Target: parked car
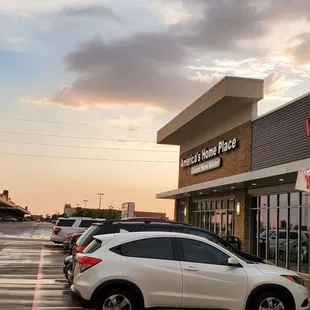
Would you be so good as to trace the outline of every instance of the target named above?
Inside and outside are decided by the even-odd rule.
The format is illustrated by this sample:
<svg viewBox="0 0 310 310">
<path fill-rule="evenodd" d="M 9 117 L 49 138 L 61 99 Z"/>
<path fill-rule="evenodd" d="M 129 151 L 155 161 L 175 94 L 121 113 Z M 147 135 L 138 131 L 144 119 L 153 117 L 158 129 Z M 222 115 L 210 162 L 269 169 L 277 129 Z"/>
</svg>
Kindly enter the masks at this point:
<svg viewBox="0 0 310 310">
<path fill-rule="evenodd" d="M 74 273 L 73 273 L 76 262 L 76 255 L 84 251 L 84 250 L 92 241 L 94 236 L 103 234 L 142 231 L 165 231 L 186 233 L 200 236 L 216 243 L 234 253 L 243 257 L 248 260 L 262 263 L 266 262 L 262 258 L 243 252 L 237 249 L 231 244 L 215 234 L 205 230 L 193 227 L 189 224 L 165 220 L 161 221 L 139 220 L 139 221 L 126 220 L 126 221 L 111 221 L 98 224 L 94 224 L 86 230 L 73 246 L 72 249 L 72 262 L 65 259 L 64 266 L 64 270 L 68 273 L 64 275 L 68 280 L 69 284 L 73 282 Z M 67 268 L 66 263 L 73 267 L 71 268 Z"/>
<path fill-rule="evenodd" d="M 271 246 L 275 246 L 276 242 L 277 233 L 276 229 L 270 229 L 269 232 L 269 245 Z M 287 230 L 283 229 L 279 229 L 278 232 L 278 243 L 281 244 L 286 241 L 287 235 Z M 289 235 L 289 240 L 298 240 L 298 230 L 290 230 Z M 301 235 L 300 236 L 302 241 L 307 241 L 309 238 L 309 232 L 305 231 L 301 231 Z M 264 230 L 260 235 L 260 242 L 266 243 L 266 240 L 267 230 Z"/>
<path fill-rule="evenodd" d="M 281 310 L 307 310 L 309 305 L 308 292 L 302 279 L 294 272 L 274 266 L 263 264 L 253 263 L 205 238 L 188 234 L 168 232 L 136 232 L 134 233 L 121 233 L 96 236 L 94 240 L 77 259 L 74 282 L 70 289 L 74 300 L 85 306 L 95 306 L 97 310 L 108 309 L 142 309 L 146 308 L 213 309 L 248 310 L 276 309 Z"/>
<path fill-rule="evenodd" d="M 61 244 L 64 242 L 65 236 L 66 236 L 71 233 L 75 233 L 79 231 L 84 231 L 94 223 L 102 222 L 106 220 L 104 219 L 97 219 L 86 217 L 66 217 L 64 218 L 59 218 L 56 223 L 52 229 L 52 233 L 51 240 L 56 244 Z"/>
<path fill-rule="evenodd" d="M 79 231 L 75 233 L 71 233 L 65 236 L 63 244 L 64 249 L 69 250 L 71 253 L 72 246 L 76 241 L 84 232 L 85 231 Z"/>
</svg>

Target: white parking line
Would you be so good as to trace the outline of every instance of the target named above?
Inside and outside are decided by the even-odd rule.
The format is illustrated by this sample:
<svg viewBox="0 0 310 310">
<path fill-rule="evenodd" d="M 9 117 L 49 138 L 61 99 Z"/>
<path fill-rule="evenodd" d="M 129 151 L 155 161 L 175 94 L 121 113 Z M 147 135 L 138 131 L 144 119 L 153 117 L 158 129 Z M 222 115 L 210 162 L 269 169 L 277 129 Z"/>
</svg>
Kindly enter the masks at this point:
<svg viewBox="0 0 310 310">
<path fill-rule="evenodd" d="M 42 275 L 44 259 L 44 248 L 43 245 L 41 250 L 40 257 L 40 258 L 38 270 L 37 277 L 37 282 L 35 288 L 35 289 L 32 306 L 32 310 L 37 310 L 39 309 L 40 291 Z"/>
<path fill-rule="evenodd" d="M 52 309 L 50 310 L 55 309 L 62 309 L 71 310 L 80 309 L 84 309 L 81 307 L 39 307 L 38 310 L 45 310 Z"/>
</svg>

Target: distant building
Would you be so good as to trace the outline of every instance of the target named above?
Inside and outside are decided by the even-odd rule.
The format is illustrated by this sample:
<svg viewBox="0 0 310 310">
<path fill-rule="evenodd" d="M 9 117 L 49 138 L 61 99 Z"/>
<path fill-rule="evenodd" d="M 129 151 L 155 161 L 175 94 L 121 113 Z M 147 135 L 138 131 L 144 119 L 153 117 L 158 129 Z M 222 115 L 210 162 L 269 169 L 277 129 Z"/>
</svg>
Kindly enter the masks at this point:
<svg viewBox="0 0 310 310">
<path fill-rule="evenodd" d="M 135 203 L 133 202 L 127 202 L 122 204 L 122 209 L 121 218 L 134 217 L 146 217 L 163 218 L 167 218 L 166 215 L 166 213 L 153 212 L 145 211 L 135 211 Z"/>
<path fill-rule="evenodd" d="M 71 205 L 72 204 L 65 204 L 64 209 L 64 214 L 69 217 L 73 215 L 75 212 L 76 214 L 76 208 L 72 208 Z"/>
<path fill-rule="evenodd" d="M 8 190 L 4 190 L 2 194 L 0 194 L 0 217 L 10 216 L 21 219 L 26 215 L 30 215 L 30 212 L 28 211 L 28 207 L 23 208 L 12 201 L 9 196 L 9 192 Z"/>
</svg>

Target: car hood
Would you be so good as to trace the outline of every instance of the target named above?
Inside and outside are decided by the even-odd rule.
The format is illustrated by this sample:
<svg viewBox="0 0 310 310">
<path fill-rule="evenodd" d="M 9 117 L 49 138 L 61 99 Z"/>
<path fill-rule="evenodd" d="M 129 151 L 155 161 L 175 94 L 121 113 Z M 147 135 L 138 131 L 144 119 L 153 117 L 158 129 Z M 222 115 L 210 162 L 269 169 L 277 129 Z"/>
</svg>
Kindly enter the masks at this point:
<svg viewBox="0 0 310 310">
<path fill-rule="evenodd" d="M 255 264 L 256 268 L 261 272 L 265 274 L 282 275 L 298 276 L 295 272 L 282 268 L 273 265 L 265 264 Z"/>
</svg>

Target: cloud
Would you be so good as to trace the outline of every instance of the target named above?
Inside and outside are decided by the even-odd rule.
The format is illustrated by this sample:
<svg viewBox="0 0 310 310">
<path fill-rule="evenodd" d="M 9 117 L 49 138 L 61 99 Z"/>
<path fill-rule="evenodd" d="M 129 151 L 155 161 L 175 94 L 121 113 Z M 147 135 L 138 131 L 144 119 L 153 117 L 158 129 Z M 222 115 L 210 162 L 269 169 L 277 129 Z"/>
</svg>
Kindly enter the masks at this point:
<svg viewBox="0 0 310 310">
<path fill-rule="evenodd" d="M 66 56 L 65 62 L 69 70 L 79 75 L 70 87 L 63 88 L 52 98 L 52 102 L 58 102 L 73 107 L 84 106 L 92 106 L 120 104 L 125 105 L 145 105 L 156 106 L 164 109 L 168 106 L 176 108 L 183 107 L 196 97 L 206 86 L 188 79 L 182 72 L 182 62 L 186 62 L 188 58 L 186 50 L 175 38 L 168 33 L 160 34 L 141 34 L 114 41 L 108 45 L 98 39 L 91 40 Z"/>
<path fill-rule="evenodd" d="M 287 54 L 290 55 L 298 66 L 309 65 L 310 67 L 310 52 L 309 54 L 310 46 L 310 32 L 306 33 L 304 33 L 300 35 L 293 38 L 299 42 L 294 46 L 286 50 Z"/>
<path fill-rule="evenodd" d="M 266 77 L 264 85 L 265 98 L 272 97 L 272 98 L 281 96 L 289 89 L 298 85 L 301 81 L 302 80 L 294 79 L 289 79 L 285 77 L 285 75 L 273 72 L 274 73 L 272 73 Z"/>
<path fill-rule="evenodd" d="M 280 11 L 276 10 L 277 6 L 272 1 L 264 0 L 258 4 L 253 0 L 220 0 L 216 1 L 208 0 L 187 1 L 173 0 L 184 5 L 176 21 L 168 23 L 166 31 L 158 33 L 154 32 L 129 34 L 117 40 L 112 40 L 108 43 L 96 37 L 79 46 L 65 57 L 64 62 L 69 72 L 76 74 L 76 78 L 71 85 L 58 91 L 50 98 L 49 102 L 71 107 L 118 106 L 128 106 L 155 107 L 166 110 L 180 110 L 191 102 L 222 76 L 229 72 L 236 75 L 267 78 L 267 94 L 278 95 L 297 84 L 298 80 L 288 79 L 281 70 L 290 68 L 287 59 L 281 59 L 278 54 L 270 56 L 272 49 L 277 43 L 266 45 L 266 40 L 275 27 L 275 23 L 293 22 L 299 17 L 307 18 L 305 8 L 310 7 L 310 3 L 304 1 L 278 5 Z M 192 65 L 198 57 L 203 59 L 205 54 L 214 60 L 207 65 L 204 73 L 201 66 Z M 305 46 L 295 45 L 294 56 L 306 60 Z M 80 8 L 71 9 L 71 14 L 90 14 L 97 10 L 84 7 L 84 11 Z M 295 12 L 295 17 L 290 13 Z"/>
<path fill-rule="evenodd" d="M 91 5 L 87 6 L 74 6 L 66 7 L 63 9 L 63 13 L 68 16 L 73 17 L 99 17 L 108 18 L 116 22 L 121 22 L 121 18 L 116 15 L 111 9 L 105 6 L 101 5 Z"/>
</svg>

